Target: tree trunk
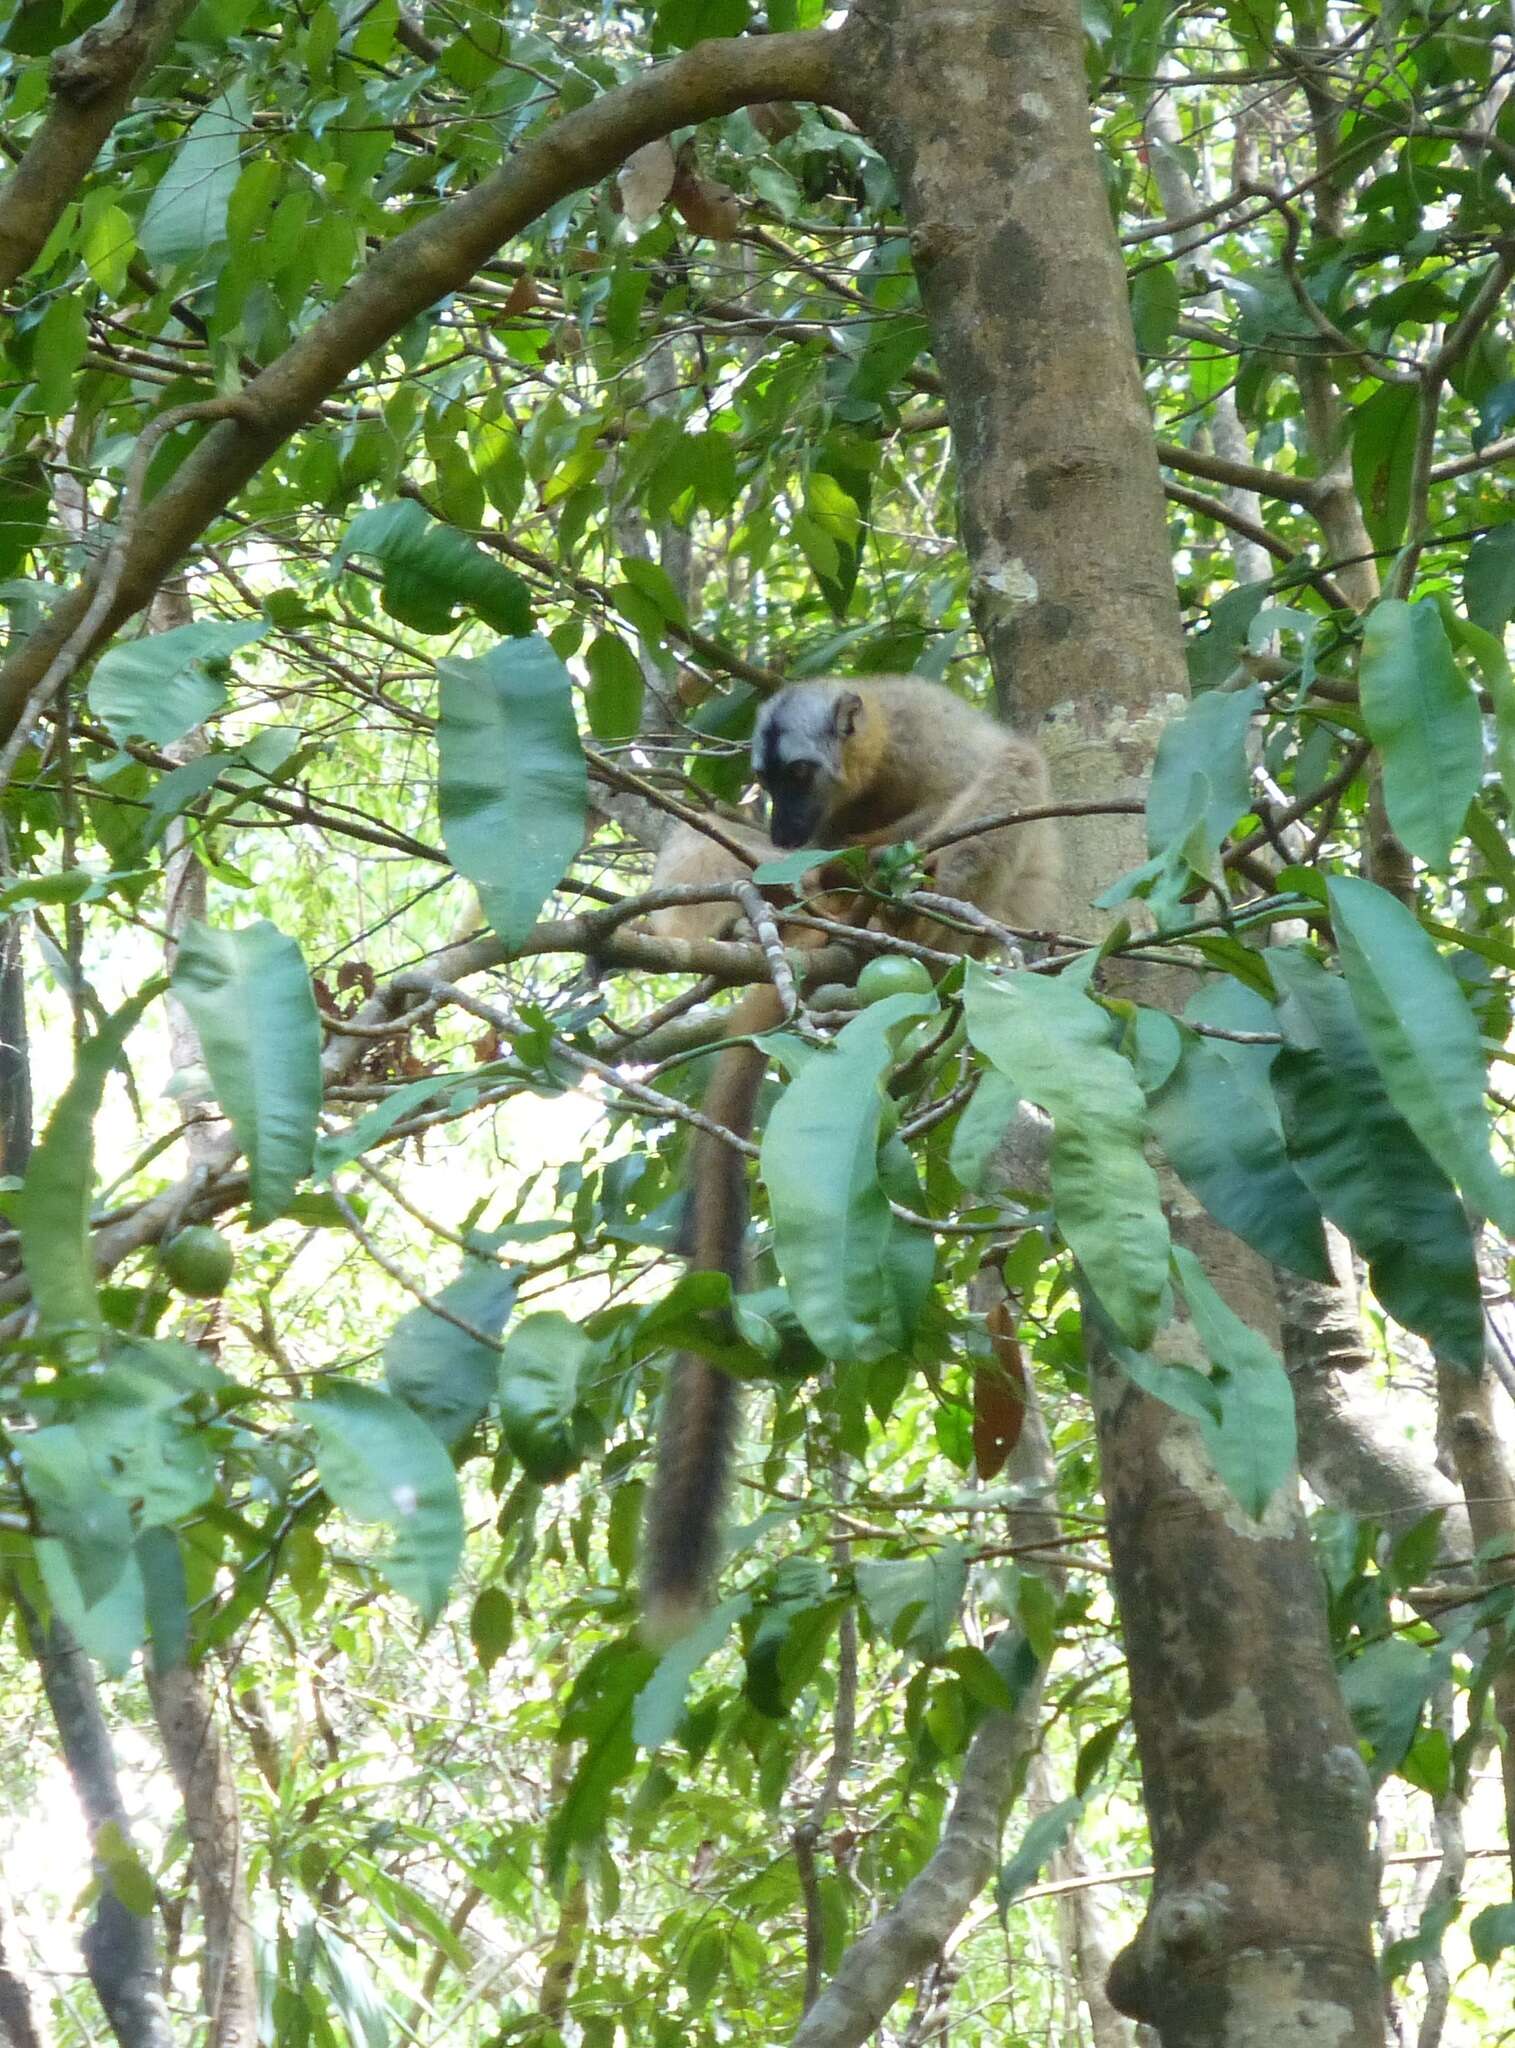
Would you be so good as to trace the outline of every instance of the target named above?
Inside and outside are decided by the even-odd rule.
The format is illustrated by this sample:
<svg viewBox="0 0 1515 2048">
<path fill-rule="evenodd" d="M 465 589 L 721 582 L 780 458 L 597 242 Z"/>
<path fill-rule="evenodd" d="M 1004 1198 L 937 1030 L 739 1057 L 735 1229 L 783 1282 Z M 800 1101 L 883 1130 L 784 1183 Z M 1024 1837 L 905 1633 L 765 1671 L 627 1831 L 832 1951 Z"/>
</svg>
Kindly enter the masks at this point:
<svg viewBox="0 0 1515 2048">
<path fill-rule="evenodd" d="M 1005 710 L 1043 735 L 1065 795 L 1139 787 L 1186 681 L 1152 430 L 1140 384 L 1121 264 L 1087 123 L 1077 0 L 972 0 L 949 8 L 882 0 L 857 25 L 850 106 L 891 161 L 899 181 L 955 439 L 975 606 Z M 1379 2041 L 1382 2021 L 1370 1937 L 1373 1891 L 1366 1847 L 1367 1781 L 1332 1669 L 1316 1573 L 1292 1487 L 1280 1492 L 1261 1525 L 1249 1521 L 1214 1475 L 1193 1428 L 1096 1359 L 1092 1372 L 1115 1571 L 1157 1875 L 1145 1926 L 1111 1972 L 1114 2003 L 1158 2028 L 1166 2048 L 1267 2039 L 1273 2045 Z M 1174 1221 L 1239 1314 L 1273 1334 L 1270 1275 L 1231 1238 L 1187 1214 Z M 1070 886 L 1084 902 L 1144 854 L 1132 820 L 1109 819 L 1070 837 Z M 1162 977 L 1146 969 L 1138 992 L 1162 1001 Z"/>
</svg>

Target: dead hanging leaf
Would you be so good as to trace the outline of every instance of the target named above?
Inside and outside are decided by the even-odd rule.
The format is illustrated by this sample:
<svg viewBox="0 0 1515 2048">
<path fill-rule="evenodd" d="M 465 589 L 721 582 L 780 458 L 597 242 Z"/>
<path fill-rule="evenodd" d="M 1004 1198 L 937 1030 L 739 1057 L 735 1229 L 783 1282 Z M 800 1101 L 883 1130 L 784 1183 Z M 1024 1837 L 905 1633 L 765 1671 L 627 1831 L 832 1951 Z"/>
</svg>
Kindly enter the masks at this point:
<svg viewBox="0 0 1515 2048">
<path fill-rule="evenodd" d="M 713 686 L 708 679 L 684 668 L 680 673 L 676 685 L 676 694 L 681 705 L 687 709 L 694 709 L 711 695 Z"/>
<path fill-rule="evenodd" d="M 1021 1437 L 1026 1407 L 1026 1375 L 1023 1355 L 1016 1333 L 1014 1308 L 1008 1300 L 1000 1300 L 989 1310 L 986 1319 L 993 1360 L 975 1369 L 973 1436 L 975 1463 L 980 1478 L 986 1482 L 997 1476 Z"/>
<path fill-rule="evenodd" d="M 755 127 L 768 140 L 774 142 L 783 140 L 797 132 L 802 124 L 802 117 L 794 104 L 785 101 L 749 105 L 747 111 Z"/>
<path fill-rule="evenodd" d="M 716 241 L 730 241 L 740 233 L 742 222 L 740 205 L 732 189 L 720 181 L 702 176 L 692 162 L 681 160 L 672 185 L 671 195 L 676 208 L 694 234 Z"/>
<path fill-rule="evenodd" d="M 529 273 L 523 272 L 513 283 L 502 308 L 502 314 L 505 318 L 518 316 L 536 307 L 540 302 L 540 295 L 534 280 Z"/>
<path fill-rule="evenodd" d="M 633 153 L 620 168 L 616 182 L 624 216 L 631 225 L 637 226 L 656 215 L 672 191 L 676 172 L 674 153 L 666 138 L 659 138 Z"/>
</svg>

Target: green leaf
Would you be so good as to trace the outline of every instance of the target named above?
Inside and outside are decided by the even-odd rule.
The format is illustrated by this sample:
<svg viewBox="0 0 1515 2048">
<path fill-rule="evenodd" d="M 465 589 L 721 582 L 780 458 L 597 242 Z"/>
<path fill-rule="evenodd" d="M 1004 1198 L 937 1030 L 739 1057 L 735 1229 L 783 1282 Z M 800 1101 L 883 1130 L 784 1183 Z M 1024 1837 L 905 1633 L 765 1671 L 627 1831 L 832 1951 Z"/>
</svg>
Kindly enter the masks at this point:
<svg viewBox="0 0 1515 2048">
<path fill-rule="evenodd" d="M 1021 1101 L 1018 1089 L 1000 1071 L 990 1068 L 981 1074 L 977 1087 L 958 1120 L 950 1141 L 948 1160 L 951 1171 L 965 1189 L 976 1194 L 986 1187 L 996 1150 L 1004 1138 Z"/>
<path fill-rule="evenodd" d="M 1476 1022 L 1456 977 L 1411 910 L 1369 880 L 1342 876 L 1329 880 L 1329 900 L 1345 977 L 1360 1023 L 1391 1102 L 1472 1207 L 1507 1233 L 1515 1233 L 1515 1185 L 1500 1172 L 1490 1153 L 1491 1127 L 1485 1099 L 1487 1076 Z"/>
<path fill-rule="evenodd" d="M 1447 868 L 1483 771 L 1482 727 L 1477 700 L 1458 670 L 1436 605 L 1430 599 L 1413 604 L 1385 598 L 1369 613 L 1364 625 L 1360 673 L 1361 705 L 1368 731 L 1382 757 L 1385 802 L 1394 832 L 1411 852 L 1434 868 Z"/>
<path fill-rule="evenodd" d="M 1474 450 L 1480 452 L 1501 436 L 1515 415 L 1515 379 L 1506 378 L 1486 391 L 1479 402 L 1479 419 L 1471 437 Z"/>
<path fill-rule="evenodd" d="M 1369 1768 L 1376 1785 L 1397 1769 L 1409 1750 L 1425 1702 L 1450 1673 L 1452 1653 L 1444 1648 L 1432 1650 L 1399 1637 L 1370 1644 L 1346 1665 L 1340 1677 L 1347 1708 L 1360 1735 L 1373 1745 Z"/>
<path fill-rule="evenodd" d="M 1018 1091 L 1052 1117 L 1051 1184 L 1057 1224 L 1112 1322 L 1127 1341 L 1144 1349 L 1161 1319 L 1170 1245 L 1155 1175 L 1142 1150 L 1147 1125 L 1142 1095 L 1132 1068 L 1115 1048 L 1115 1026 L 1101 1008 L 1065 981 L 1028 973 L 997 977 L 970 961 L 965 989 L 965 1012 L 970 1038 Z"/>
<path fill-rule="evenodd" d="M 145 1340 L 113 1355 L 77 1425 L 107 1489 L 135 1508 L 139 1526 L 167 1526 L 183 1520 L 205 1504 L 215 1492 L 216 1474 L 211 1445 L 203 1428 L 184 1410 L 184 1390 L 170 1375 L 151 1369 L 157 1361 Z"/>
<path fill-rule="evenodd" d="M 282 1213 L 299 1183 L 310 1174 L 322 1091 L 320 1026 L 310 979 L 298 944 L 265 920 L 235 930 L 192 924 L 180 944 L 171 984 L 196 1029 L 213 1089 L 248 1160 L 251 1199 L 250 1222 L 255 1229 Z"/>
<path fill-rule="evenodd" d="M 1201 1420 L 1200 1427 L 1216 1470 L 1235 1499 L 1254 1520 L 1260 1520 L 1275 1492 L 1293 1473 L 1297 1450 L 1294 1402 L 1287 1373 L 1267 1342 L 1239 1318 L 1213 1287 L 1195 1255 L 1184 1246 L 1174 1246 L 1174 1261 L 1197 1335 L 1212 1366 L 1211 1382 L 1219 1402 L 1219 1422 Z"/>
<path fill-rule="evenodd" d="M 429 1430 L 418 1428 L 413 1410 L 385 1391 L 364 1385 L 336 1383 L 315 1400 L 297 1405 L 315 1430 L 321 1484 L 337 1506 L 358 1521 L 382 1523 L 394 1532 L 394 1544 L 379 1563 L 386 1580 L 431 1623 L 440 1613 L 461 1553 L 464 1526 L 456 1479 L 447 1451 Z"/>
<path fill-rule="evenodd" d="M 1126 1723 L 1123 1718 L 1106 1724 L 1086 1740 L 1078 1752 L 1074 1776 L 1074 1794 L 1081 1799 L 1100 1778 L 1125 1729 Z"/>
<path fill-rule="evenodd" d="M 142 251 L 154 268 L 165 268 L 192 258 L 204 256 L 225 241 L 228 206 L 238 179 L 240 143 L 251 127 L 246 87 L 239 81 L 218 96 L 193 123 L 170 164 L 153 189 L 138 235 Z"/>
<path fill-rule="evenodd" d="M 387 1387 L 427 1422 L 444 1444 L 453 1447 L 472 1430 L 494 1398 L 499 1371 L 500 1347 L 474 1336 L 420 1304 L 400 1319 L 384 1347 L 384 1366 Z M 458 1275 L 435 1298 L 438 1304 L 489 1338 L 498 1338 L 514 1306 L 515 1277 L 492 1260 L 468 1257 Z"/>
<path fill-rule="evenodd" d="M 43 411 L 52 419 L 60 419 L 70 411 L 77 398 L 77 376 L 90 339 L 82 298 L 72 292 L 53 299 L 33 336 L 32 365 L 38 395 Z"/>
<path fill-rule="evenodd" d="M 37 1564 L 54 1612 L 91 1658 L 99 1662 L 108 1677 L 123 1677 L 147 1633 L 145 1590 L 135 1550 L 130 1552 L 113 1584 L 93 1600 L 85 1600 L 73 1565 L 74 1552 L 60 1540 L 38 1536 L 35 1545 Z"/>
<path fill-rule="evenodd" d="M 856 1568 L 857 1589 L 871 1623 L 895 1648 L 908 1648 L 923 1658 L 942 1655 L 952 1635 L 967 1585 L 967 1552 L 960 1544 L 948 1543 L 922 1558 L 860 1561 Z"/>
<path fill-rule="evenodd" d="M 530 1479 L 540 1484 L 556 1482 L 572 1473 L 598 1438 L 598 1425 L 581 1399 L 596 1349 L 577 1324 L 558 1311 L 547 1311 L 524 1318 L 511 1332 L 499 1364 L 499 1393 L 505 1438 Z"/>
<path fill-rule="evenodd" d="M 1477 538 L 1469 549 L 1463 580 L 1463 596 L 1468 616 L 1480 627 L 1493 634 L 1502 634 L 1515 610 L 1515 521 Z"/>
<path fill-rule="evenodd" d="M 459 531 L 434 519 L 414 499 L 401 499 L 366 509 L 352 521 L 333 559 L 334 570 L 356 553 L 376 559 L 383 572 L 383 603 L 391 615 L 422 633 L 441 634 L 451 631 L 459 607 L 469 610 L 501 634 L 517 638 L 531 633 L 532 615 L 528 589 L 521 578 Z"/>
<path fill-rule="evenodd" d="M 907 994 L 883 999 L 847 1024 L 833 1047 L 810 1058 L 773 1107 L 761 1146 L 761 1174 L 770 1196 L 775 1254 L 798 1319 L 818 1349 L 833 1360 L 875 1359 L 899 1348 L 907 1339 L 886 1261 L 894 1224 L 879 1177 L 878 1162 L 883 1104 L 881 1079 L 892 1058 L 893 1036 L 903 1023 L 935 1012 L 936 998 Z"/>
<path fill-rule="evenodd" d="M 441 693 L 439 798 L 445 846 L 455 867 L 477 886 L 485 913 L 507 949 L 520 944 L 577 852 L 584 837 L 587 781 L 567 669 L 545 640 L 534 638 L 503 642 L 482 659 L 440 662 Z"/>
<path fill-rule="evenodd" d="M 634 652 L 617 633 L 603 632 L 592 641 L 585 657 L 590 679 L 586 695 L 586 711 L 590 728 L 596 740 L 607 743 L 622 742 L 635 736 L 640 727 L 645 680 Z"/>
<path fill-rule="evenodd" d="M 16 1447 L 29 1501 L 37 1517 L 40 1533 L 56 1540 L 66 1552 L 83 1605 L 92 1607 L 118 1583 L 132 1550 L 133 1532 L 128 1508 L 120 1496 L 104 1486 L 82 1431 L 72 1424 L 56 1424 L 18 1437 Z"/>
<path fill-rule="evenodd" d="M 769 1719 L 781 1719 L 790 1712 L 806 1686 L 814 1680 L 847 1602 L 832 1595 L 829 1574 L 803 1559 L 792 1558 L 779 1569 L 775 1597 L 759 1612 L 747 1646 L 745 1695 L 750 1704 Z"/>
<path fill-rule="evenodd" d="M 668 572 L 655 562 L 635 556 L 627 556 L 620 559 L 621 572 L 632 589 L 653 605 L 663 622 L 682 627 L 688 624 L 686 607 Z"/>
<path fill-rule="evenodd" d="M 1163 354 L 1177 329 L 1181 311 L 1181 294 L 1175 266 L 1170 263 L 1159 263 L 1145 269 L 1133 280 L 1130 292 L 1132 320 L 1137 348 L 1142 355 L 1153 356 Z"/>
<path fill-rule="evenodd" d="M 637 1761 L 632 1719 L 636 1701 L 658 1662 L 654 1654 L 633 1641 L 621 1640 L 600 1644 L 573 1685 L 559 1732 L 560 1742 L 584 1744 L 577 1768 L 548 1825 L 545 1858 L 549 1880 L 561 1882 L 570 1852 L 588 1847 L 602 1834 L 617 1787 L 629 1777 Z"/>
<path fill-rule="evenodd" d="M 1506 1902 L 1486 1907 L 1477 1913 L 1469 1924 L 1469 1935 L 1475 1960 L 1490 1967 L 1505 1949 L 1515 1945 L 1515 1903 Z"/>
<path fill-rule="evenodd" d="M 149 1003 L 163 991 L 163 981 L 154 981 L 109 1018 L 79 1050 L 74 1071 L 31 1158 L 16 1207 L 23 1263 L 30 1283 L 39 1335 L 66 1355 L 90 1356 L 97 1346 L 100 1324 L 88 1227 L 94 1191 L 94 1126 L 109 1071 L 120 1062 L 126 1038 Z"/>
<path fill-rule="evenodd" d="M 1251 806 L 1251 779 L 1246 747 L 1251 724 L 1263 703 L 1260 684 L 1231 692 L 1207 691 L 1194 698 L 1184 712 L 1166 723 L 1158 745 L 1146 806 L 1147 845 L 1151 855 L 1164 853 L 1192 830 L 1191 789 L 1196 776 L 1202 776 L 1207 787 L 1203 818 L 1203 842 L 1211 858 L 1232 826 Z"/>
<path fill-rule="evenodd" d="M 1206 1041 L 1184 1033 L 1178 1063 L 1148 1102 L 1153 1128 L 1174 1170 L 1214 1218 L 1270 1260 L 1322 1282 L 1331 1276 L 1320 1209 L 1286 1154 L 1270 1098 L 1265 1106 L 1243 1071 Z"/>
<path fill-rule="evenodd" d="M 486 1672 L 506 1653 L 512 1636 L 514 1623 L 514 1603 L 502 1587 L 487 1586 L 476 1596 L 470 1613 L 469 1632 L 478 1662 Z"/>
<path fill-rule="evenodd" d="M 655 17 L 653 33 L 653 50 L 686 49 L 703 40 L 740 36 L 747 25 L 751 11 L 751 0 L 662 0 Z"/>
<path fill-rule="evenodd" d="M 750 1597 L 741 1595 L 721 1603 L 660 1657 L 657 1667 L 639 1693 L 634 1706 L 632 1727 L 635 1744 L 644 1749 L 656 1749 L 674 1737 L 682 1720 L 689 1681 L 697 1669 L 723 1645 L 736 1622 L 744 1616 L 750 1607 Z"/>
<path fill-rule="evenodd" d="M 1502 642 L 1503 627 L 1497 634 L 1457 615 L 1445 591 L 1437 593 L 1437 602 L 1446 631 L 1458 647 L 1472 656 L 1490 696 L 1495 720 L 1494 761 L 1508 801 L 1515 793 L 1515 679 Z M 1469 821 L 1469 834 L 1477 839 L 1477 810 Z"/>
<path fill-rule="evenodd" d="M 1359 1024 L 1347 986 L 1301 953 L 1278 948 L 1267 958 L 1284 997 L 1279 1019 L 1291 1041 L 1274 1061 L 1272 1076 L 1291 1158 L 1328 1218 L 1343 1230 L 1366 1260 L 1373 1291 L 1388 1313 L 1453 1362 L 1478 1371 L 1484 1354 L 1482 1302 L 1468 1217 L 1456 1191 L 1391 1104 Z"/>
<path fill-rule="evenodd" d="M 1083 1799 L 1075 1797 L 1065 1800 L 1040 1815 L 1030 1824 L 1016 1852 L 1001 1868 L 996 1885 L 996 1906 L 1002 1916 L 1020 1893 L 1032 1885 L 1049 1859 L 1067 1840 L 1084 1810 Z"/>
<path fill-rule="evenodd" d="M 1411 471 L 1419 418 L 1418 389 L 1414 384 L 1384 385 L 1352 413 L 1352 461 L 1354 482 L 1370 535 L 1377 548 L 1397 548 L 1404 536 L 1409 506 Z"/>
<path fill-rule="evenodd" d="M 271 629 L 266 619 L 227 621 L 203 621 L 111 646 L 96 664 L 87 692 L 90 709 L 120 745 L 135 737 L 160 747 L 171 745 L 224 708 L 228 695 L 222 684 L 206 673 L 205 663 L 223 661 L 235 650 L 264 636 Z"/>
</svg>

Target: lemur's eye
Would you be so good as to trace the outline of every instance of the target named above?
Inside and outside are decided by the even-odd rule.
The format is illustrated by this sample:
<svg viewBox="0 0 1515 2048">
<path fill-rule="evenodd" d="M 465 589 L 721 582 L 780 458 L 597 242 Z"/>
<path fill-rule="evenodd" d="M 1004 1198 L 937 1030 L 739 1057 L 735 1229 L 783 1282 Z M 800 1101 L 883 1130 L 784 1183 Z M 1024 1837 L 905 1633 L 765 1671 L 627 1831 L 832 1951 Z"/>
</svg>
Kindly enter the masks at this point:
<svg viewBox="0 0 1515 2048">
<path fill-rule="evenodd" d="M 815 775 L 815 765 L 808 761 L 797 761 L 789 765 L 788 772 L 789 779 L 796 787 L 807 788 L 813 783 Z"/>
</svg>

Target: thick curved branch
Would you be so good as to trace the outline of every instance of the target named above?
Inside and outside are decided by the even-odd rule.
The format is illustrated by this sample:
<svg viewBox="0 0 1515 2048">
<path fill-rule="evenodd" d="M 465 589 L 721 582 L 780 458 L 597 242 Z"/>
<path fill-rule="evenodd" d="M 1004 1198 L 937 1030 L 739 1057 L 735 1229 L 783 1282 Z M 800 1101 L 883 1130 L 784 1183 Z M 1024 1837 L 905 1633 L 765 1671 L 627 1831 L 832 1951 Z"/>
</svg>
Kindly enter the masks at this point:
<svg viewBox="0 0 1515 2048">
<path fill-rule="evenodd" d="M 1250 491 L 1262 497 L 1296 504 L 1307 509 L 1314 509 L 1321 499 L 1322 487 L 1318 479 L 1290 475 L 1253 464 L 1240 462 L 1171 442 L 1159 441 L 1156 448 L 1159 461 L 1164 467 L 1201 477 L 1209 481 Z"/>
<path fill-rule="evenodd" d="M 158 585 L 241 488 L 351 372 L 425 309 L 465 285 L 482 264 L 559 200 L 609 174 L 633 151 L 672 129 L 772 99 L 832 99 L 846 58 L 846 35 L 809 31 L 702 43 L 546 127 L 495 173 L 424 221 L 398 235 L 324 315 L 238 395 L 237 415 L 210 429 L 151 503 L 153 515 L 131 536 L 114 599 L 89 637 L 89 653 L 152 597 Z M 85 581 L 62 600 L 20 651 L 0 669 L 0 741 L 10 735 L 34 687 L 91 609 L 92 585 Z"/>
<path fill-rule="evenodd" d="M 36 258 L 146 72 L 155 64 L 192 8 L 195 0 L 121 0 L 109 16 L 53 56 L 50 74 L 54 104 L 9 178 L 0 185 L 0 290 L 9 286 Z"/>
</svg>

